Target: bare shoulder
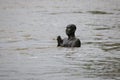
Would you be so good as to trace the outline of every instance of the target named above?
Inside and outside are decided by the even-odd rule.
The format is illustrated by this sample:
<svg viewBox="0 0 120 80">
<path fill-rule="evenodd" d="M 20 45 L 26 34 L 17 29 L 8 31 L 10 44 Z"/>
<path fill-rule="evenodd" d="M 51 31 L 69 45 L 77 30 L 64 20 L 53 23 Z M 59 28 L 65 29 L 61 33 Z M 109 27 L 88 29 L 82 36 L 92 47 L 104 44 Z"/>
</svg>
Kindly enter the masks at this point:
<svg viewBox="0 0 120 80">
<path fill-rule="evenodd" d="M 75 42 L 74 46 L 77 47 L 81 47 L 81 43 L 80 39 L 76 38 L 75 41 Z"/>
<path fill-rule="evenodd" d="M 76 38 L 76 41 L 80 41 L 80 39 L 78 38 Z"/>
<path fill-rule="evenodd" d="M 75 42 L 80 42 L 80 39 L 79 38 L 75 38 Z"/>
</svg>

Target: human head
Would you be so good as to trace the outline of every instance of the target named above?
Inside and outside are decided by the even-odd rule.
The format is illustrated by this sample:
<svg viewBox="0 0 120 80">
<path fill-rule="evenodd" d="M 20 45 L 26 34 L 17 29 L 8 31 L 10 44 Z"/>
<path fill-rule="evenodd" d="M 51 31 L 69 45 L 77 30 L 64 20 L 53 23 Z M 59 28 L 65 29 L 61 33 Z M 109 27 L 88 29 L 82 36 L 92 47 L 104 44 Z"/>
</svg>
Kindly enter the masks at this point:
<svg viewBox="0 0 120 80">
<path fill-rule="evenodd" d="M 74 35 L 74 34 L 76 30 L 76 25 L 72 24 L 68 24 L 70 25 L 67 25 L 66 29 L 66 33 L 68 36 L 73 35 Z"/>
</svg>

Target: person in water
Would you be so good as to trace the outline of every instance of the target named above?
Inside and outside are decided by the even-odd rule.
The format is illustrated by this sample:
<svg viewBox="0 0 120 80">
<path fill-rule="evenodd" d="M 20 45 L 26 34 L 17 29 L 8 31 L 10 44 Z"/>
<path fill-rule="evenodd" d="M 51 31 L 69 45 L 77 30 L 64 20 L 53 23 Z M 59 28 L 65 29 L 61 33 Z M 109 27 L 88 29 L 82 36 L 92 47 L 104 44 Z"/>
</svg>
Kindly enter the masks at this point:
<svg viewBox="0 0 120 80">
<path fill-rule="evenodd" d="M 67 38 L 62 39 L 60 35 L 59 37 L 58 35 L 57 40 L 58 45 L 56 46 L 61 47 L 81 47 L 81 43 L 79 39 L 75 37 L 76 25 L 72 24 L 68 25 L 67 24 L 66 31 L 66 35 L 69 37 Z"/>
</svg>

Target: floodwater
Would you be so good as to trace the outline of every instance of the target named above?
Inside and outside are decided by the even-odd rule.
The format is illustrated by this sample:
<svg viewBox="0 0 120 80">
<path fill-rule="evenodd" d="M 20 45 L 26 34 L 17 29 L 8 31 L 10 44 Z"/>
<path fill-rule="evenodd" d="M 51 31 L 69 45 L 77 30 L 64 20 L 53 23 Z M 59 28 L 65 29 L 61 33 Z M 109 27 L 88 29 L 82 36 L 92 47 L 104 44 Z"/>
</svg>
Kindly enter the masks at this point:
<svg viewBox="0 0 120 80">
<path fill-rule="evenodd" d="M 120 80 L 120 0 L 0 0 L 0 80 Z M 65 29 L 68 24 L 76 24 L 77 28 L 76 32 L 76 36 L 81 40 L 82 44 L 81 48 L 66 48 L 56 47 L 57 43 L 56 38 L 59 35 L 66 38 Z"/>
</svg>

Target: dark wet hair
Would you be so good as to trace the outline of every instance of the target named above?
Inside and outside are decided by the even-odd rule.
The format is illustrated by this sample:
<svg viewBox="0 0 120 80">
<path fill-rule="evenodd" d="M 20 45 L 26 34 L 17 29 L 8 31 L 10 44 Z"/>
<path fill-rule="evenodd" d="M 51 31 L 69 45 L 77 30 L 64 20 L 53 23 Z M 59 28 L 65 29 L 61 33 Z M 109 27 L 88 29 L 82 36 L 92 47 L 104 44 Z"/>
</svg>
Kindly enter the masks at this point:
<svg viewBox="0 0 120 80">
<path fill-rule="evenodd" d="M 67 25 L 67 28 L 73 28 L 71 29 L 76 30 L 76 25 L 72 24 Z"/>
</svg>

